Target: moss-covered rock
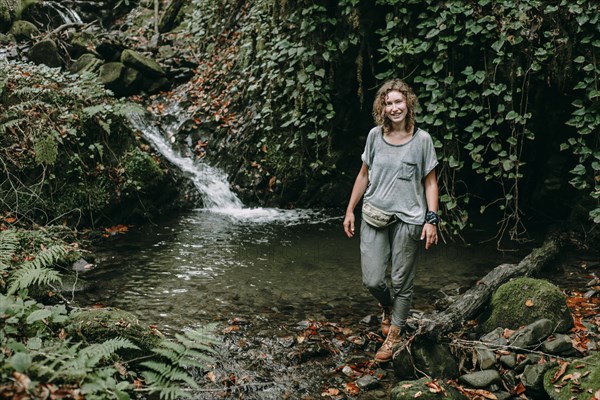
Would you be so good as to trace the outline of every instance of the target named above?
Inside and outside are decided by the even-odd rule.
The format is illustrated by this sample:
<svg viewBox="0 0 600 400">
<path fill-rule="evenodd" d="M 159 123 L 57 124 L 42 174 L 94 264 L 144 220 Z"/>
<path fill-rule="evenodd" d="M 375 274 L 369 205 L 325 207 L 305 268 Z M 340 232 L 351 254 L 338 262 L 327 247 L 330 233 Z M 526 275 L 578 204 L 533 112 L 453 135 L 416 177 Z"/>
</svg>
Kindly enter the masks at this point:
<svg viewBox="0 0 600 400">
<path fill-rule="evenodd" d="M 123 164 L 124 163 L 127 179 L 123 186 L 123 189 L 137 192 L 139 190 L 143 187 L 155 187 L 160 184 L 164 175 L 158 164 L 149 154 L 144 152 L 137 148 L 135 148 L 125 156 Z"/>
<path fill-rule="evenodd" d="M 14 36 L 17 41 L 22 41 L 31 39 L 34 36 L 40 33 L 37 27 L 29 21 L 20 20 L 15 22 L 14 22 L 9 32 Z"/>
<path fill-rule="evenodd" d="M 437 399 L 454 400 L 459 400 L 466 399 L 466 397 L 453 388 L 440 381 L 435 382 L 438 387 L 442 388 L 442 390 L 438 391 L 427 385 L 429 383 L 433 381 L 430 379 L 425 377 L 415 381 L 402 381 L 397 383 L 393 388 L 390 395 L 390 400 L 401 400 L 418 398 L 421 400 Z"/>
<path fill-rule="evenodd" d="M 67 332 L 71 335 L 87 343 L 100 343 L 112 338 L 121 337 L 129 340 L 134 344 L 139 347 L 139 351 L 128 350 L 128 355 L 139 356 L 140 354 L 147 354 L 161 342 L 162 336 L 158 331 L 140 323 L 134 315 L 129 312 L 113 308 L 101 308 L 95 309 L 83 310 L 74 315 L 71 323 L 67 328 Z"/>
<path fill-rule="evenodd" d="M 98 59 L 95 55 L 88 53 L 84 53 L 69 67 L 69 71 L 73 73 L 94 72 L 98 70 L 101 65 L 103 64 L 102 60 Z"/>
<path fill-rule="evenodd" d="M 53 68 L 62 66 L 63 62 L 58 50 L 56 43 L 53 40 L 47 39 L 39 42 L 34 45 L 29 51 L 28 56 L 30 60 L 36 64 L 43 64 Z"/>
<path fill-rule="evenodd" d="M 155 61 L 136 52 L 132 50 L 124 50 L 121 55 L 121 62 L 126 65 L 132 68 L 136 69 L 140 71 L 144 74 L 151 77 L 161 77 L 165 75 L 165 72 L 159 64 Z"/>
<path fill-rule="evenodd" d="M 516 329 L 524 325 L 530 324 L 540 319 L 548 319 L 552 321 L 558 332 L 567 332 L 573 325 L 573 319 L 567 306 L 565 297 L 558 287 L 545 280 L 524 277 L 512 280 L 500 286 L 492 296 L 489 314 L 480 327 L 485 331 L 490 331 L 498 327 Z"/>
<path fill-rule="evenodd" d="M 554 383 L 552 382 L 555 376 L 561 368 L 560 365 L 550 369 L 544 374 L 544 389 L 548 395 L 553 400 L 569 400 L 575 398 L 579 400 L 587 400 L 596 399 L 600 392 L 600 352 L 597 352 L 592 355 L 576 361 L 572 361 L 562 375 L 558 376 Z"/>
</svg>

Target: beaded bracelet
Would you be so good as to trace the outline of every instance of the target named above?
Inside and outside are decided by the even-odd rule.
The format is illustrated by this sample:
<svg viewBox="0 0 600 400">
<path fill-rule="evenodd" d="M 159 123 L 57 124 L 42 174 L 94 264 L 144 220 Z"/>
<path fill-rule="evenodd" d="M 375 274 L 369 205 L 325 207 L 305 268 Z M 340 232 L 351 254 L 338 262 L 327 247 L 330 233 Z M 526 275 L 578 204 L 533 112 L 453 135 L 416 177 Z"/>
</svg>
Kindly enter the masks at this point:
<svg viewBox="0 0 600 400">
<path fill-rule="evenodd" d="M 436 225 L 436 227 L 439 222 L 439 218 L 438 214 L 432 211 L 427 211 L 425 218 L 425 223 Z"/>
</svg>

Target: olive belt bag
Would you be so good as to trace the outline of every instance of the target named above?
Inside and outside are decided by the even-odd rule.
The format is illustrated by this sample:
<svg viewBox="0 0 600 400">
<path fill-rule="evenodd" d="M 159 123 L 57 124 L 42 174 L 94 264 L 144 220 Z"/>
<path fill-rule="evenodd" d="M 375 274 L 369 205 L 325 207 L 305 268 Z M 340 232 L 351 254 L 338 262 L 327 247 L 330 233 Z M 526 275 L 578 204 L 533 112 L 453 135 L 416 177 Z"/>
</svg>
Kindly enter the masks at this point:
<svg viewBox="0 0 600 400">
<path fill-rule="evenodd" d="M 398 220 L 395 214 L 386 212 L 382 210 L 375 207 L 371 204 L 366 201 L 363 201 L 362 212 L 362 219 L 374 228 L 381 229 L 391 225 Z"/>
</svg>

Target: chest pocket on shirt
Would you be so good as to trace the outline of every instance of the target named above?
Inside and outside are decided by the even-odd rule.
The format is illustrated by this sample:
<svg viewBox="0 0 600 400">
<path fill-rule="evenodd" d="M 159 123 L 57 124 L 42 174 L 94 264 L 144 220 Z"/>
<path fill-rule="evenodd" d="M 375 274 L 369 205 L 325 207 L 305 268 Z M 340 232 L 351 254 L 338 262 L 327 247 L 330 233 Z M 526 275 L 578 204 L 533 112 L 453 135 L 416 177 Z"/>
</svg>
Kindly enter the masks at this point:
<svg viewBox="0 0 600 400">
<path fill-rule="evenodd" d="M 416 174 L 417 164 L 415 163 L 406 162 L 402 162 L 398 175 L 398 179 L 407 180 L 413 180 Z"/>
</svg>

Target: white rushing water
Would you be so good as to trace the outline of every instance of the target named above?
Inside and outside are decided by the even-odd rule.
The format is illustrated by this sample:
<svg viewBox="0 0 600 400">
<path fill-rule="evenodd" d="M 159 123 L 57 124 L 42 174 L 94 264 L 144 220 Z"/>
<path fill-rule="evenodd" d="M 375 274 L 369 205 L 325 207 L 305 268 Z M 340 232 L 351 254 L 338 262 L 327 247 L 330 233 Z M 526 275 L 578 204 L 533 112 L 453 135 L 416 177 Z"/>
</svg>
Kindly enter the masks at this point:
<svg viewBox="0 0 600 400">
<path fill-rule="evenodd" d="M 200 161 L 195 161 L 190 157 L 182 155 L 173 148 L 160 129 L 149 121 L 145 116 L 138 114 L 133 114 L 130 118 L 132 125 L 143 133 L 146 139 L 170 162 L 176 166 L 190 178 L 202 197 L 205 209 L 215 213 L 220 214 L 235 221 L 264 222 L 284 221 L 288 223 L 307 222 L 313 221 L 319 214 L 313 210 L 284 210 L 272 208 L 251 208 L 245 207 L 240 199 L 231 190 L 225 173 L 219 169 Z M 318 220 L 323 221 L 321 216 Z"/>
<path fill-rule="evenodd" d="M 69 24 L 74 23 L 82 24 L 83 22 L 81 18 L 76 11 L 73 10 L 64 5 L 59 2 L 55 1 L 45 1 L 41 3 L 44 6 L 53 9 L 61 18 L 65 24 Z"/>
</svg>

